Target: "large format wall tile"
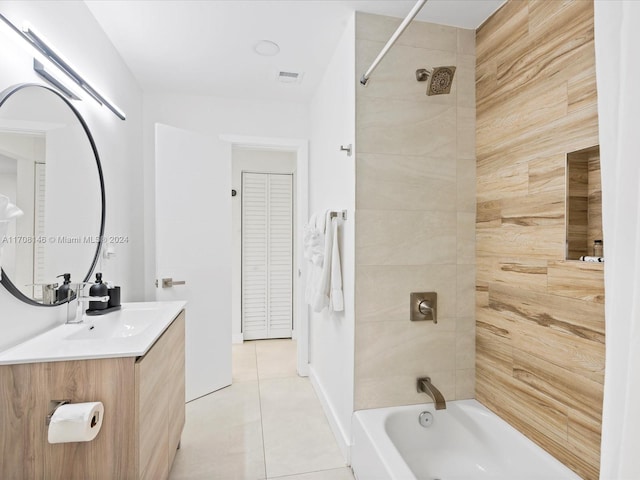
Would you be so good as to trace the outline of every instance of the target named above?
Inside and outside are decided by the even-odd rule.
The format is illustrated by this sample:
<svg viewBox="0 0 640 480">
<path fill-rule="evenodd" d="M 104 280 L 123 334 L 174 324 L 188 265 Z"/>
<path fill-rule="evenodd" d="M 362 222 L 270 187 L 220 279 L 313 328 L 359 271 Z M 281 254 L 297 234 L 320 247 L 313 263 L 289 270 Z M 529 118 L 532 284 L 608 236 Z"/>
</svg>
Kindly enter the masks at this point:
<svg viewBox="0 0 640 480">
<path fill-rule="evenodd" d="M 475 264 L 475 213 L 469 213 L 459 212 L 457 215 L 457 264 Z"/>
<path fill-rule="evenodd" d="M 458 29 L 457 32 L 458 37 L 457 50 L 459 54 L 468 55 L 473 55 L 475 58 L 476 52 L 476 35 L 475 30 L 467 29 Z"/>
<path fill-rule="evenodd" d="M 458 29 L 454 27 L 417 21 L 413 21 L 398 39 L 395 45 L 404 45 L 451 52 L 456 52 L 458 45 Z M 387 41 L 395 31 L 403 19 L 372 14 L 358 13 L 356 23 L 356 40 Z M 469 46 L 467 38 L 467 48 Z"/>
<path fill-rule="evenodd" d="M 475 368 L 470 368 L 468 369 L 464 369 L 456 370 L 456 386 L 455 399 L 471 399 L 475 398 Z"/>
<path fill-rule="evenodd" d="M 433 157 L 456 158 L 457 138 L 451 133 L 456 131 L 456 107 L 433 103 L 426 106 L 421 102 L 374 97 L 364 98 L 358 95 L 356 114 L 357 147 L 359 153 L 383 153 L 401 155 L 427 155 Z"/>
<path fill-rule="evenodd" d="M 456 165 L 455 158 L 448 159 L 419 156 L 386 155 L 362 153 L 357 157 L 356 200 L 356 208 L 371 210 L 425 210 L 456 211 Z M 472 188 L 475 190 L 475 180 Z"/>
<path fill-rule="evenodd" d="M 458 318 L 471 317 L 475 315 L 475 265 L 466 265 L 458 264 L 457 269 L 456 306 L 457 310 L 456 311 Z"/>
<path fill-rule="evenodd" d="M 455 265 L 384 266 L 376 265 L 361 265 L 356 268 L 356 301 L 358 308 L 356 319 L 357 323 L 382 321 L 409 322 L 410 314 L 410 292 L 429 292 L 434 291 L 438 293 L 437 315 L 438 319 L 437 330 L 456 330 L 456 286 L 457 278 Z"/>
<path fill-rule="evenodd" d="M 380 375 L 393 376 L 411 373 L 419 375 L 422 370 L 429 369 L 433 371 L 447 371 L 455 369 L 455 332 L 432 329 L 429 322 L 412 322 L 405 324 L 397 322 L 371 322 L 360 324 L 356 338 L 356 346 L 366 346 L 366 349 L 359 348 L 360 354 L 356 360 L 356 369 L 361 378 L 374 377 Z M 425 355 L 425 350 L 430 351 L 429 355 Z"/>
<path fill-rule="evenodd" d="M 440 391 L 446 400 L 456 399 L 456 372 L 452 370 L 436 372 L 425 369 L 419 374 L 409 372 L 396 376 L 378 375 L 374 377 L 360 378 L 359 385 L 355 393 L 355 410 L 426 403 L 432 402 L 431 398 L 425 393 L 417 392 L 416 385 L 416 379 L 420 376 L 429 376 L 432 382 Z"/>
<path fill-rule="evenodd" d="M 366 87 L 357 84 L 357 95 L 364 98 L 374 97 L 399 99 L 421 103 L 427 110 L 431 104 L 444 104 L 455 107 L 457 97 L 455 87 L 455 76 L 451 95 L 426 96 L 426 82 L 419 82 L 416 78 L 416 70 L 422 68 L 430 69 L 435 66 L 442 66 L 457 65 L 457 56 L 455 52 L 400 45 L 396 44 L 379 64 Z M 356 71 L 358 75 L 362 75 L 371 64 L 385 45 L 385 41 L 376 42 L 365 40 L 359 40 L 357 47 L 357 60 Z M 466 69 L 475 69 L 475 57 L 463 56 L 474 60 L 472 65 L 468 60 Z M 471 91 L 466 95 L 473 95 L 474 75 L 470 79 L 472 83 Z"/>
<path fill-rule="evenodd" d="M 476 152 L 476 132 L 475 109 L 466 107 L 458 107 L 457 112 L 457 155 L 459 159 L 471 159 L 475 158 Z"/>
<path fill-rule="evenodd" d="M 598 144 L 597 102 L 593 37 L 593 2 L 579 1 L 554 2 L 510 0 L 477 31 L 477 180 L 476 393 L 478 399 L 585 479 L 598 479 L 605 344 L 603 265 L 564 260 L 568 242 L 565 227 L 566 153 Z"/>
<path fill-rule="evenodd" d="M 421 22 L 413 22 L 372 75 L 366 88 L 356 84 L 356 244 L 355 409 L 428 402 L 428 396 L 416 392 L 416 377 L 429 375 L 447 400 L 473 397 L 475 381 L 475 250 L 474 246 L 476 206 L 475 117 L 475 32 Z M 398 19 L 358 13 L 356 20 L 356 62 L 359 76 L 377 55 L 399 23 Z M 415 69 L 456 64 L 456 74 L 450 95 L 426 96 L 426 83 L 415 81 Z M 434 291 L 438 293 L 438 322 L 409 322 L 409 293 L 417 291 Z"/>
<path fill-rule="evenodd" d="M 460 107 L 475 109 L 475 55 L 459 55 L 457 57 L 457 67 L 454 78 L 454 83 L 457 87 L 457 106 Z"/>
<path fill-rule="evenodd" d="M 455 213 L 421 211 L 359 210 L 356 225 L 358 232 L 356 239 L 356 265 L 406 265 L 451 264 L 456 262 L 456 252 L 457 218 Z"/>
<path fill-rule="evenodd" d="M 458 159 L 457 164 L 457 211 L 476 214 L 476 163 L 475 159 Z"/>
</svg>

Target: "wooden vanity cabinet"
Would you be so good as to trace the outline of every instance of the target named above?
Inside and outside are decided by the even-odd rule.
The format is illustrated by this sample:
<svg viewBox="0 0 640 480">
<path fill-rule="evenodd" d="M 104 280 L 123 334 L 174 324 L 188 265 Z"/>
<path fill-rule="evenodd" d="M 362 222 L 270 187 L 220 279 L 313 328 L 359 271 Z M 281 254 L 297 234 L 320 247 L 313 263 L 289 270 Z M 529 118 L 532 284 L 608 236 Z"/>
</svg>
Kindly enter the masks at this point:
<svg viewBox="0 0 640 480">
<path fill-rule="evenodd" d="M 135 387 L 136 410 L 138 414 L 137 471 L 137 478 L 153 480 L 167 478 L 177 450 L 185 420 L 185 394 L 184 371 L 185 366 L 184 343 L 185 321 L 184 312 L 179 315 L 171 326 L 145 355 L 137 360 L 135 366 Z"/>
<path fill-rule="evenodd" d="M 184 347 L 185 313 L 183 310 L 144 356 L 8 365 L 0 365 L 0 479 L 23 480 L 123 480 L 146 479 L 161 480 L 167 478 L 176 453 L 185 419 L 185 354 Z M 92 442 L 48 444 L 45 419 L 49 409 L 49 400 L 70 398 L 74 403 L 100 400 L 104 403 L 105 413 L 101 430 Z"/>
</svg>

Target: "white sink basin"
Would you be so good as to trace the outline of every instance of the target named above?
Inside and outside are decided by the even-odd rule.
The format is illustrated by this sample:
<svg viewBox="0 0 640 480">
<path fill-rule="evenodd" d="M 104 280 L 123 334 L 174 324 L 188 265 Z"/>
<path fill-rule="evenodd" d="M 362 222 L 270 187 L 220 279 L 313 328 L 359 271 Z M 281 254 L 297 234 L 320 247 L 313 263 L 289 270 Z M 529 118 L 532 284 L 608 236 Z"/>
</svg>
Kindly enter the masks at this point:
<svg viewBox="0 0 640 480">
<path fill-rule="evenodd" d="M 108 339 L 132 337 L 140 334 L 153 324 L 158 315 L 156 309 L 135 309 L 135 316 L 131 315 L 126 315 L 121 311 L 113 312 L 103 316 L 87 317 L 92 320 L 85 320 L 84 324 L 80 330 L 66 337 L 66 340 L 103 340 Z"/>
<path fill-rule="evenodd" d="M 35 337 L 0 353 L 0 365 L 26 363 L 120 357 L 138 357 L 144 355 L 172 321 L 185 307 L 185 302 L 154 302 L 124 303 L 121 310 L 98 316 L 85 316 L 83 323 L 77 324 L 62 324 Z"/>
</svg>

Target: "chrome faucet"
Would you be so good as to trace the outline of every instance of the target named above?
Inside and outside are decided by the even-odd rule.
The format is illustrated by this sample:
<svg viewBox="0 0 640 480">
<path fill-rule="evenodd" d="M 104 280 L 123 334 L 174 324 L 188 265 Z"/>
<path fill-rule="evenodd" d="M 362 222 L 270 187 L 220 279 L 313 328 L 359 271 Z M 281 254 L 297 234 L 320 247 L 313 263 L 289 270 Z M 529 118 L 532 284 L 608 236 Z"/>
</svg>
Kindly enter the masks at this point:
<svg viewBox="0 0 640 480">
<path fill-rule="evenodd" d="M 436 410 L 446 409 L 446 402 L 443 396 L 439 390 L 431 383 L 430 377 L 421 377 L 417 379 L 417 391 L 425 393 L 429 395 L 433 399 L 435 406 Z"/>
<path fill-rule="evenodd" d="M 94 282 L 81 282 L 76 284 L 75 282 L 77 295 L 73 296 L 70 288 L 67 299 L 67 324 L 83 323 L 84 315 L 88 307 L 88 302 L 106 302 L 109 300 L 109 296 L 96 297 L 88 296 L 83 296 L 82 293 L 83 289 L 88 285 L 92 285 Z M 71 304 L 75 298 L 76 303 L 72 309 Z"/>
</svg>

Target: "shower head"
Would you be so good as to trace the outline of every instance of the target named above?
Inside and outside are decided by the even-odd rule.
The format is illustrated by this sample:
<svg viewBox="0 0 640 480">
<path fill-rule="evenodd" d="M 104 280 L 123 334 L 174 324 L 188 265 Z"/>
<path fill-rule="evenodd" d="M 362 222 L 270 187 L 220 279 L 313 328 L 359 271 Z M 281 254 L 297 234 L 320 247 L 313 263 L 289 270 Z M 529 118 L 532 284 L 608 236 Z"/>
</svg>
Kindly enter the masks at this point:
<svg viewBox="0 0 640 480">
<path fill-rule="evenodd" d="M 421 69 L 416 70 L 416 77 L 417 81 L 428 81 L 426 94 L 430 96 L 433 95 L 446 94 L 450 93 L 452 83 L 456 68 L 455 66 L 446 66 L 444 67 L 435 67 L 431 70 Z"/>
</svg>

